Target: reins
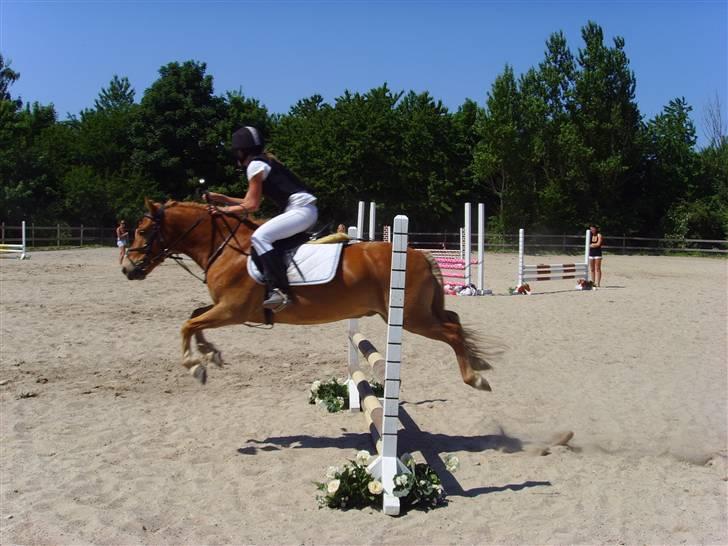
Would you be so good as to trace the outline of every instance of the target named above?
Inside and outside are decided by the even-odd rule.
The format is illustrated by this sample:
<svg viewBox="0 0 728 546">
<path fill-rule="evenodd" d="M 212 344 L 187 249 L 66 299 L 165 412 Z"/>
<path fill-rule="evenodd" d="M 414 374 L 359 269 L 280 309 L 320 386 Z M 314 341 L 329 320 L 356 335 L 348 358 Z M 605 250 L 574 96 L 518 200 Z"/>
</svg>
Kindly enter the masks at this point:
<svg viewBox="0 0 728 546">
<path fill-rule="evenodd" d="M 144 217 L 148 218 L 153 222 L 152 232 L 143 246 L 127 249 L 130 251 L 145 252 L 141 261 L 134 261 L 131 257 L 127 256 L 134 268 L 146 273 L 147 268 L 164 260 L 170 258 L 191 275 L 205 284 L 207 283 L 207 274 L 210 268 L 233 238 L 238 243 L 238 247 L 230 246 L 245 256 L 251 255 L 241 247 L 235 236 L 238 229 L 245 222 L 245 218 L 223 212 L 219 213 L 228 232 L 223 241 L 211 254 L 204 269 L 204 277 L 199 276 L 183 263 L 183 258 L 171 250 L 174 246 L 188 236 L 207 216 L 215 218 L 208 214 L 201 216 L 179 236 L 174 239 L 171 243 L 167 244 L 161 230 L 166 205 L 162 204 L 153 214 L 145 213 Z M 154 257 L 150 255 L 153 243 L 159 237 L 162 248 Z M 213 221 L 213 232 L 211 238 L 211 248 L 214 244 L 217 228 L 217 223 Z M 226 215 L 235 218 L 239 222 L 232 228 L 226 219 Z"/>
</svg>

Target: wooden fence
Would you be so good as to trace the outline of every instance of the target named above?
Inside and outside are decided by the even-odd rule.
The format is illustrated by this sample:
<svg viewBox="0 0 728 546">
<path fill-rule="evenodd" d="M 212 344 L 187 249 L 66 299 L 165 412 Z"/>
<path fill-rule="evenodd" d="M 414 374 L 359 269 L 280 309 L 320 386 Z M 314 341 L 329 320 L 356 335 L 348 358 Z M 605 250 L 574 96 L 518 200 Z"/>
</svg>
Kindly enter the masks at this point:
<svg viewBox="0 0 728 546">
<path fill-rule="evenodd" d="M 115 227 L 101 227 L 73 226 L 58 224 L 54 226 L 40 226 L 30 223 L 26 223 L 26 244 L 28 248 L 76 246 L 92 245 L 115 246 L 116 242 Z M 6 225 L 3 221 L 0 225 L 0 244 L 12 244 L 21 242 L 21 226 L 14 226 Z"/>
<path fill-rule="evenodd" d="M 616 236 L 604 234 L 604 251 L 613 254 L 652 254 L 687 253 L 728 254 L 728 240 L 675 239 Z M 26 222 L 26 236 L 28 248 L 94 245 L 115 246 L 116 240 L 115 227 L 106 227 L 71 226 L 59 224 L 52 226 L 39 226 Z M 536 234 L 528 233 L 526 237 L 526 252 L 530 254 L 538 252 L 549 253 L 578 254 L 583 251 L 583 235 L 570 235 Z M 460 233 L 434 232 L 410 233 L 410 247 L 425 249 L 458 249 L 460 244 Z M 506 234 L 486 233 L 485 240 L 486 251 L 518 251 L 518 233 Z M 21 242 L 21 227 L 0 223 L 0 244 L 13 244 Z M 377 239 L 381 239 L 381 234 L 377 233 Z M 134 239 L 131 231 L 129 239 Z M 478 241 L 473 240 L 473 245 Z"/>
<path fill-rule="evenodd" d="M 603 247 L 605 253 L 618 254 L 650 254 L 689 253 L 728 254 L 728 240 L 680 239 L 654 238 L 623 236 L 612 236 L 605 233 Z M 559 235 L 526 233 L 526 253 L 581 254 L 584 249 L 584 235 Z M 410 246 L 422 249 L 443 249 L 454 250 L 460 247 L 459 233 L 412 233 L 410 235 Z M 518 234 L 485 233 L 485 251 L 505 251 L 509 252 L 518 250 Z M 472 245 L 476 243 L 473 237 Z"/>
</svg>

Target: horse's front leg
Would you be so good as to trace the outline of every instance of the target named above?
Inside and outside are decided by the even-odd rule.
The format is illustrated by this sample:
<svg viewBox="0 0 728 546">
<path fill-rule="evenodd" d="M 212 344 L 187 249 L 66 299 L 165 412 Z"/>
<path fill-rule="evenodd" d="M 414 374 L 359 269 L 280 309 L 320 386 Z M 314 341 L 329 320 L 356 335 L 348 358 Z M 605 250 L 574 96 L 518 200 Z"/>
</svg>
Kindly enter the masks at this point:
<svg viewBox="0 0 728 546">
<path fill-rule="evenodd" d="M 241 318 L 236 316 L 234 309 L 222 303 L 197 309 L 192 314 L 191 318 L 185 322 L 181 329 L 182 343 L 183 364 L 196 379 L 205 385 L 207 378 L 207 371 L 204 363 L 193 355 L 191 349 L 191 336 L 195 335 L 199 348 L 202 344 L 201 353 L 208 355 L 213 354 L 208 359 L 221 366 L 222 361 L 220 353 L 211 343 L 207 342 L 201 332 L 206 329 L 219 327 L 240 322 Z"/>
<path fill-rule="evenodd" d="M 224 363 L 221 351 L 217 349 L 217 347 L 206 339 L 201 330 L 197 330 L 194 334 L 196 346 L 198 350 L 208 362 L 211 362 L 218 367 L 223 367 Z M 208 305 L 194 310 L 191 315 L 190 319 L 197 317 L 211 309 L 214 305 Z M 191 355 L 188 356 L 192 359 Z"/>
</svg>

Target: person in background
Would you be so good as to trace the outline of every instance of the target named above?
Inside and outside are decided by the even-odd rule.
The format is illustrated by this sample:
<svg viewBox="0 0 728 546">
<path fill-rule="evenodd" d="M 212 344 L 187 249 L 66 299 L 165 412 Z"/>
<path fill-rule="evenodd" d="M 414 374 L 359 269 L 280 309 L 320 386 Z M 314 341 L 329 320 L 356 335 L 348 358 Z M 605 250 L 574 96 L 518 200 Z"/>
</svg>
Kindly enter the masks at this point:
<svg viewBox="0 0 728 546">
<path fill-rule="evenodd" d="M 347 233 L 347 229 L 345 225 L 343 224 L 339 224 L 336 229 L 336 233 L 342 233 L 346 234 Z"/>
<path fill-rule="evenodd" d="M 128 230 L 126 224 L 125 220 L 120 220 L 116 229 L 117 243 L 117 247 L 120 249 L 119 262 L 121 264 L 124 258 L 128 244 L 129 236 Z"/>
<path fill-rule="evenodd" d="M 592 225 L 589 228 L 591 232 L 591 242 L 589 250 L 589 262 L 591 279 L 596 287 L 600 287 L 602 272 L 601 267 L 603 258 L 602 253 L 603 238 L 598 226 Z"/>
</svg>

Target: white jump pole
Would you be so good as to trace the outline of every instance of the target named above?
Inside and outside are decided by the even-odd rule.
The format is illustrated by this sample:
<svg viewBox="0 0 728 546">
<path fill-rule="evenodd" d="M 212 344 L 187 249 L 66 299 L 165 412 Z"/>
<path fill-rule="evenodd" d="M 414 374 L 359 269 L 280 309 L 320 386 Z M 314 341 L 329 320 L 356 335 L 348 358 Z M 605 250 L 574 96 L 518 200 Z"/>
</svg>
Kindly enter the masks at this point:
<svg viewBox="0 0 728 546">
<path fill-rule="evenodd" d="M 589 265 L 589 253 L 591 241 L 591 231 L 587 228 L 585 235 L 585 242 L 584 261 L 587 266 L 586 269 L 585 281 L 589 281 L 590 270 Z"/>
<path fill-rule="evenodd" d="M 376 202 L 370 202 L 369 213 L 369 240 L 374 242 L 375 238 L 375 230 L 376 208 Z"/>
<path fill-rule="evenodd" d="M 364 234 L 365 207 L 365 201 L 359 201 L 358 203 L 357 226 L 356 224 L 357 231 L 357 235 L 356 233 L 357 240 L 361 240 Z"/>
<path fill-rule="evenodd" d="M 405 290 L 408 234 L 408 217 L 403 215 L 398 215 L 394 218 L 388 320 L 382 427 L 382 452 L 368 468 L 369 472 L 382 483 L 384 489 L 383 508 L 384 514 L 397 515 L 400 509 L 399 497 L 394 496 L 394 477 L 399 473 L 408 471 L 397 457 L 397 442 L 398 438 L 400 377 L 402 350 L 402 338 Z"/>
<path fill-rule="evenodd" d="M 357 349 L 352 343 L 348 341 L 353 335 L 359 331 L 359 323 L 358 319 L 348 319 L 348 334 L 347 338 L 348 356 L 348 363 L 350 370 L 353 364 L 358 365 L 359 359 Z M 361 407 L 361 403 L 359 393 L 355 383 L 350 375 L 348 381 L 349 405 L 351 411 L 359 411 Z M 359 238 L 358 228 L 351 225 L 348 229 L 348 235 L 351 242 L 358 242 Z M 364 202 L 359 202 L 357 225 L 363 225 Z"/>
<path fill-rule="evenodd" d="M 485 208 L 483 203 L 478 203 L 478 243 L 477 241 L 478 248 L 478 278 L 477 287 L 480 291 L 485 289 L 484 276 L 484 241 L 485 219 Z"/>
<path fill-rule="evenodd" d="M 519 231 L 519 242 L 518 265 L 518 270 L 517 287 L 520 287 L 523 283 L 524 257 L 524 230 L 522 227 Z"/>
<path fill-rule="evenodd" d="M 471 284 L 471 242 L 472 237 L 471 214 L 471 203 L 467 202 L 464 207 L 464 235 L 465 239 L 464 252 L 464 280 L 466 287 Z"/>
</svg>

